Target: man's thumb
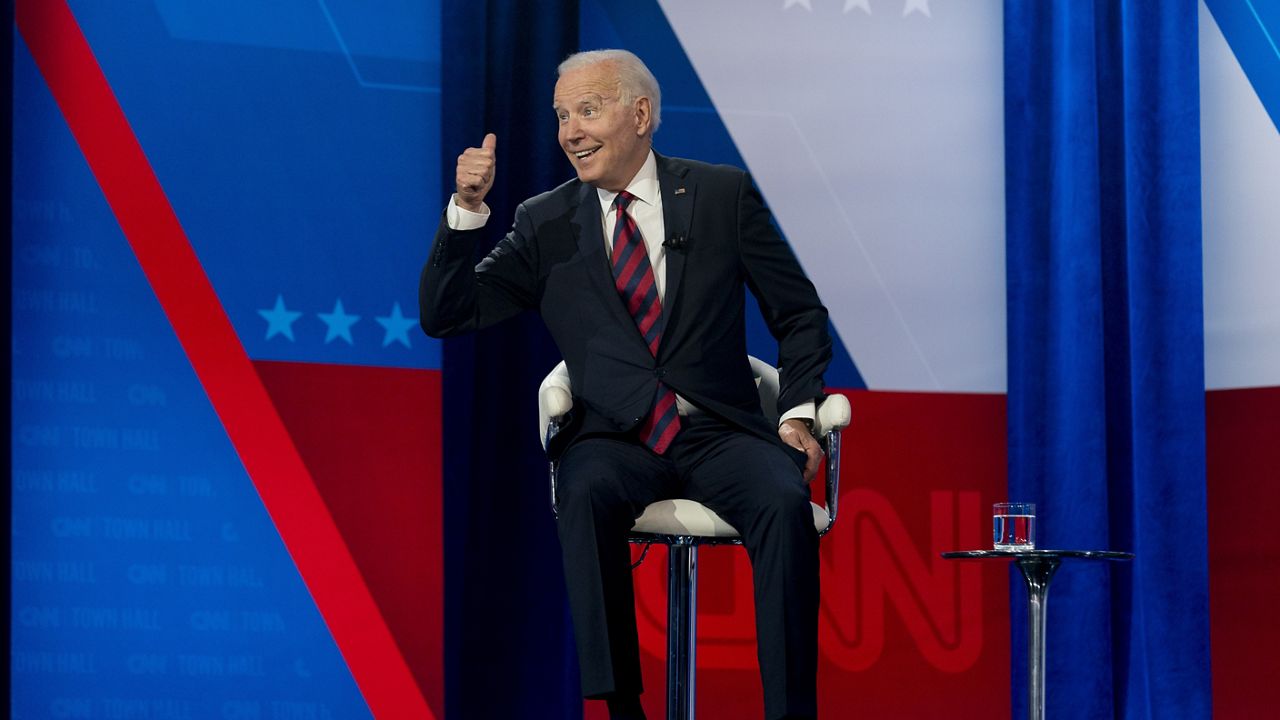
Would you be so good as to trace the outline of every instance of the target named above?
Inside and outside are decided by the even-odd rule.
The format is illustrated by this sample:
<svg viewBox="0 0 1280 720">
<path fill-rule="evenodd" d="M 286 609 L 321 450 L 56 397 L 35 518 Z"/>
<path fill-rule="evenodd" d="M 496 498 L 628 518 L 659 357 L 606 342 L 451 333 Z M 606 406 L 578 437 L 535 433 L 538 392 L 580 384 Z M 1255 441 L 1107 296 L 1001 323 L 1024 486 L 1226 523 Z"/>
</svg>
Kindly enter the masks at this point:
<svg viewBox="0 0 1280 720">
<path fill-rule="evenodd" d="M 483 149 L 494 150 L 496 149 L 496 135 L 492 133 L 487 133 L 481 145 Z"/>
</svg>

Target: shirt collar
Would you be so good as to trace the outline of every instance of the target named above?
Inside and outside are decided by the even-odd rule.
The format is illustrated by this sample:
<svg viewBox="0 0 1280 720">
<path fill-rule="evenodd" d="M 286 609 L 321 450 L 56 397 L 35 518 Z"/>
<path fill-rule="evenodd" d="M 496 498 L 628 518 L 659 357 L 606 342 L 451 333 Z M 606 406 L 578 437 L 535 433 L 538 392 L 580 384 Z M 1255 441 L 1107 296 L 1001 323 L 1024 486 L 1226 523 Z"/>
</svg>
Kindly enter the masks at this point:
<svg viewBox="0 0 1280 720">
<path fill-rule="evenodd" d="M 660 193 L 655 154 L 650 150 L 645 161 L 626 188 L 635 198 L 651 206 L 656 205 Z M 617 193 L 597 188 L 598 195 L 602 209 L 606 214 L 610 211 Z"/>
</svg>

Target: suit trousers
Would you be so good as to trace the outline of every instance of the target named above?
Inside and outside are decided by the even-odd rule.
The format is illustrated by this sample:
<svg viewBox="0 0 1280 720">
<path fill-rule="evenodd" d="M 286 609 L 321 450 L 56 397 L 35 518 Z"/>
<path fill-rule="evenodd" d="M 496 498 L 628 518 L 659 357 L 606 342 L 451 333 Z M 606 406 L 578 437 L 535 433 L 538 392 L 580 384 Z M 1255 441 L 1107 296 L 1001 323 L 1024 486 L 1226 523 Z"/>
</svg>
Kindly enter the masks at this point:
<svg viewBox="0 0 1280 720">
<path fill-rule="evenodd" d="M 766 718 L 816 717 L 817 627 L 819 603 L 818 538 L 809 501 L 809 490 L 802 477 L 803 455 L 736 429 L 706 414 L 682 417 L 682 429 L 665 455 L 656 455 L 630 436 L 592 436 L 579 438 L 562 454 L 557 473 L 557 524 L 579 659 L 584 697 L 638 694 L 642 691 L 630 550 L 626 539 L 635 520 L 651 502 L 681 496 L 705 504 L 739 530 L 752 566 L 757 630 L 757 648 L 763 686 Z"/>
</svg>

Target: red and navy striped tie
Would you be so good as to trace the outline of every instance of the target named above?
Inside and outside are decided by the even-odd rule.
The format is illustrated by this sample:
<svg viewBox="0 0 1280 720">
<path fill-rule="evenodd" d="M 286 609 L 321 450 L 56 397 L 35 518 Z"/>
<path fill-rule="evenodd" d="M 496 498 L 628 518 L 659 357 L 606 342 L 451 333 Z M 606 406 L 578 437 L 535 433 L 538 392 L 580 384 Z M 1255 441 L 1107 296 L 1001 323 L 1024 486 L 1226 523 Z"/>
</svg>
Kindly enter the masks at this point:
<svg viewBox="0 0 1280 720">
<path fill-rule="evenodd" d="M 653 272 L 646 247 L 636 223 L 626 211 L 627 206 L 635 197 L 623 190 L 617 196 L 614 203 L 616 212 L 611 263 L 616 288 L 651 353 L 656 356 L 661 337 L 661 302 L 658 296 Z M 659 380 L 654 405 L 640 427 L 640 437 L 647 446 L 659 455 L 665 452 L 680 428 L 675 393 Z"/>
</svg>

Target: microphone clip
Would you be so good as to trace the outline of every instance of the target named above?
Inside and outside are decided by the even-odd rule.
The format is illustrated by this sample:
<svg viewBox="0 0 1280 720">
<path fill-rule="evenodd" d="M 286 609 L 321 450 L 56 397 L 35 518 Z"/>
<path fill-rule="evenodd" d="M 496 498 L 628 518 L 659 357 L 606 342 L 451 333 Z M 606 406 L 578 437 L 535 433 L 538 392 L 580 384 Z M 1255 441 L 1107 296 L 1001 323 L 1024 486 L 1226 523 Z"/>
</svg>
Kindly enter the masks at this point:
<svg viewBox="0 0 1280 720">
<path fill-rule="evenodd" d="M 669 250 L 680 252 L 684 252 L 687 248 L 689 242 L 686 236 L 682 234 L 670 236 L 663 244 L 663 247 Z"/>
</svg>

